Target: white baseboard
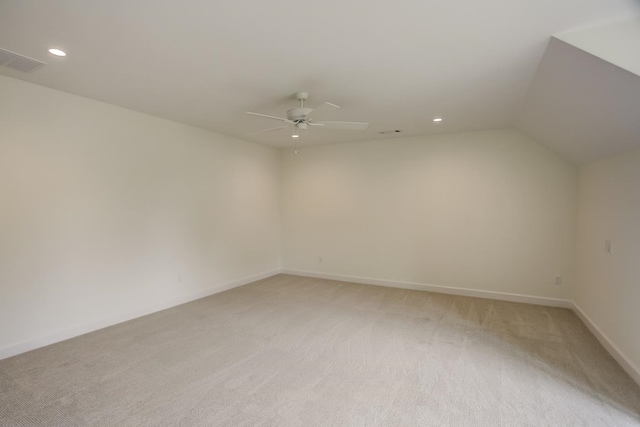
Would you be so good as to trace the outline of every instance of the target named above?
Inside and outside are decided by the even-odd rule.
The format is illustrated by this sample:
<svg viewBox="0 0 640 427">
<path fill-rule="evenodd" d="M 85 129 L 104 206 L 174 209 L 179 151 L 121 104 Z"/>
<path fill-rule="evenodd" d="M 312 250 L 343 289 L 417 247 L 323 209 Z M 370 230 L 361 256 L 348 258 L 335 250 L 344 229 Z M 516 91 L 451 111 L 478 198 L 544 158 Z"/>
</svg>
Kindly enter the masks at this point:
<svg viewBox="0 0 640 427">
<path fill-rule="evenodd" d="M 342 275 L 338 275 L 316 272 L 288 269 L 283 269 L 281 273 L 286 274 L 308 277 L 356 283 L 405 289 L 418 290 L 447 294 L 491 299 L 555 307 L 568 308 L 573 308 L 573 303 L 569 300 L 541 297 L 510 293 L 469 289 L 465 288 L 450 287 L 410 282 L 393 281 Z"/>
<path fill-rule="evenodd" d="M 640 385 L 640 369 L 631 362 L 627 356 L 621 351 L 618 348 L 595 324 L 577 304 L 573 301 L 573 310 L 598 340 L 627 373 Z"/>
<path fill-rule="evenodd" d="M 289 269 L 283 269 L 281 273 L 299 276 L 380 286 L 384 286 L 404 289 L 419 290 L 448 294 L 492 299 L 572 309 L 611 355 L 632 378 L 640 385 L 640 369 L 631 362 L 594 323 L 575 302 L 568 300 L 540 297 L 517 294 L 449 287 L 409 282 L 402 282 L 323 273 Z"/>
<path fill-rule="evenodd" d="M 137 310 L 64 330 L 47 336 L 25 341 L 20 343 L 0 348 L 0 360 L 42 347 L 62 341 L 120 323 L 179 305 L 205 297 L 279 274 L 281 270 L 277 269 L 247 277 L 200 291 L 178 297 L 156 304 L 144 307 Z"/>
<path fill-rule="evenodd" d="M 372 285 L 434 292 L 455 295 L 484 298 L 572 309 L 600 342 L 628 374 L 640 385 L 640 369 L 631 362 L 608 338 L 594 323 L 575 302 L 568 300 L 531 296 L 518 294 L 431 285 L 411 282 L 403 282 L 323 273 L 288 269 L 277 269 L 247 277 L 201 291 L 176 298 L 131 312 L 72 328 L 47 336 L 0 348 L 0 360 L 55 343 L 169 308 L 280 274 L 284 274 Z"/>
</svg>

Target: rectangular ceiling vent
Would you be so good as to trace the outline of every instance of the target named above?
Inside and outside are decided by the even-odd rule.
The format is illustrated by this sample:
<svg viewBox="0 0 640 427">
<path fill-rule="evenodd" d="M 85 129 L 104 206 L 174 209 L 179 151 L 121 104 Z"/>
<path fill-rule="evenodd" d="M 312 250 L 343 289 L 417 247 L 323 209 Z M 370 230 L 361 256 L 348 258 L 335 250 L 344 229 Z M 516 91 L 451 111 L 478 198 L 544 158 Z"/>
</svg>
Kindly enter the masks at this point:
<svg viewBox="0 0 640 427">
<path fill-rule="evenodd" d="M 48 64 L 43 62 L 0 48 L 0 65 L 17 70 L 22 72 L 29 73 L 35 71 L 43 66 Z"/>
</svg>

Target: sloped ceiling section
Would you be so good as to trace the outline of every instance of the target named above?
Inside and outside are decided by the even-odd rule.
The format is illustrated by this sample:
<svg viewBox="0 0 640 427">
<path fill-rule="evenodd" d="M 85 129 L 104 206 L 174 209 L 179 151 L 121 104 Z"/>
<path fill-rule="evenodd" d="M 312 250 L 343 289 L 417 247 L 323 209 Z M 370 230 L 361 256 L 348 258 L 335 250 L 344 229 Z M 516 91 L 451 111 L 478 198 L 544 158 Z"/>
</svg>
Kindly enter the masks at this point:
<svg viewBox="0 0 640 427">
<path fill-rule="evenodd" d="M 517 128 L 557 152 L 568 160 L 579 165 L 628 149 L 640 146 L 640 77 L 635 74 L 554 37 L 550 42 L 536 73 L 518 120 Z"/>
<path fill-rule="evenodd" d="M 555 36 L 556 38 L 592 54 L 621 68 L 640 76 L 640 19 L 636 19 L 614 23 L 585 30 L 562 33 Z"/>
</svg>

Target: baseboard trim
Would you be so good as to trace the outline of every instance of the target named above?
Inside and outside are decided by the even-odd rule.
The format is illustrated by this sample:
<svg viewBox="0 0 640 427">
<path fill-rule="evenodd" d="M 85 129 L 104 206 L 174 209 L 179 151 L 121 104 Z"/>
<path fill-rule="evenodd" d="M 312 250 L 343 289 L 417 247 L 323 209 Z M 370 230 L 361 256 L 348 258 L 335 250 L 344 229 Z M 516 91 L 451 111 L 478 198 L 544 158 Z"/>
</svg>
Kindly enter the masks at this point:
<svg viewBox="0 0 640 427">
<path fill-rule="evenodd" d="M 317 278 L 363 284 L 433 292 L 447 294 L 491 299 L 572 309 L 581 320 L 605 348 L 629 375 L 635 381 L 640 385 L 640 371 L 596 325 L 591 319 L 575 302 L 567 300 L 491 291 L 486 291 L 409 282 L 394 281 L 343 275 L 337 275 L 324 273 L 290 269 L 277 269 L 250 276 L 204 290 L 179 297 L 131 312 L 72 328 L 47 336 L 0 348 L 0 360 L 33 350 L 114 325 L 173 307 L 280 274 L 286 274 L 304 277 Z"/>
<path fill-rule="evenodd" d="M 640 369 L 636 366 L 634 364 L 596 325 L 588 315 L 573 301 L 573 309 L 576 314 L 599 341 L 611 355 L 630 376 L 640 385 Z"/>
<path fill-rule="evenodd" d="M 448 294 L 517 302 L 572 309 L 581 320 L 611 355 L 630 376 L 635 381 L 640 385 L 640 369 L 631 362 L 618 348 L 595 324 L 575 302 L 567 300 L 508 293 L 432 285 L 410 282 L 393 281 L 353 276 L 339 275 L 291 269 L 282 269 L 280 273 L 298 276 L 340 281 L 370 285 L 391 287 L 404 289 L 419 290 Z"/>
<path fill-rule="evenodd" d="M 339 275 L 291 269 L 282 269 L 282 273 L 299 276 L 349 282 L 363 284 L 433 292 L 447 294 L 482 298 L 548 306 L 552 307 L 573 308 L 573 303 L 569 300 L 532 296 L 520 294 L 478 290 L 463 288 L 442 286 L 410 282 L 406 282 L 377 279 L 343 275 Z"/>
<path fill-rule="evenodd" d="M 202 298 L 280 274 L 280 269 L 277 269 L 242 278 L 225 284 L 216 286 L 200 291 L 178 297 L 156 304 L 144 307 L 130 312 L 82 325 L 60 331 L 51 335 L 45 336 L 0 348 L 0 360 L 33 350 L 114 325 L 176 306 Z"/>
</svg>

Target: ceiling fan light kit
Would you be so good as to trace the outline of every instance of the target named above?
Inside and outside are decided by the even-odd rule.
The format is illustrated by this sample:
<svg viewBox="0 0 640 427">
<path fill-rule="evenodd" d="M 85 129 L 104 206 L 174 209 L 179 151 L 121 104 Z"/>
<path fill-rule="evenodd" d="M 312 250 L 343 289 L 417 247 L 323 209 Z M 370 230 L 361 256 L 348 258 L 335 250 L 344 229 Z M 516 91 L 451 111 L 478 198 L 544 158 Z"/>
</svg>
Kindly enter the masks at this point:
<svg viewBox="0 0 640 427">
<path fill-rule="evenodd" d="M 274 131 L 287 128 L 295 128 L 291 138 L 298 138 L 299 134 L 298 130 L 306 130 L 310 127 L 320 127 L 332 129 L 347 130 L 366 130 L 369 123 L 359 122 L 331 121 L 314 121 L 311 117 L 312 112 L 324 106 L 330 106 L 337 109 L 342 108 L 334 103 L 324 102 L 313 108 L 305 107 L 304 103 L 309 97 L 309 92 L 300 91 L 292 95 L 299 101 L 299 107 L 288 110 L 286 118 L 274 116 L 253 112 L 247 112 L 247 114 L 279 121 L 285 123 L 283 126 L 276 127 L 254 132 L 248 135 L 255 135 Z"/>
</svg>

